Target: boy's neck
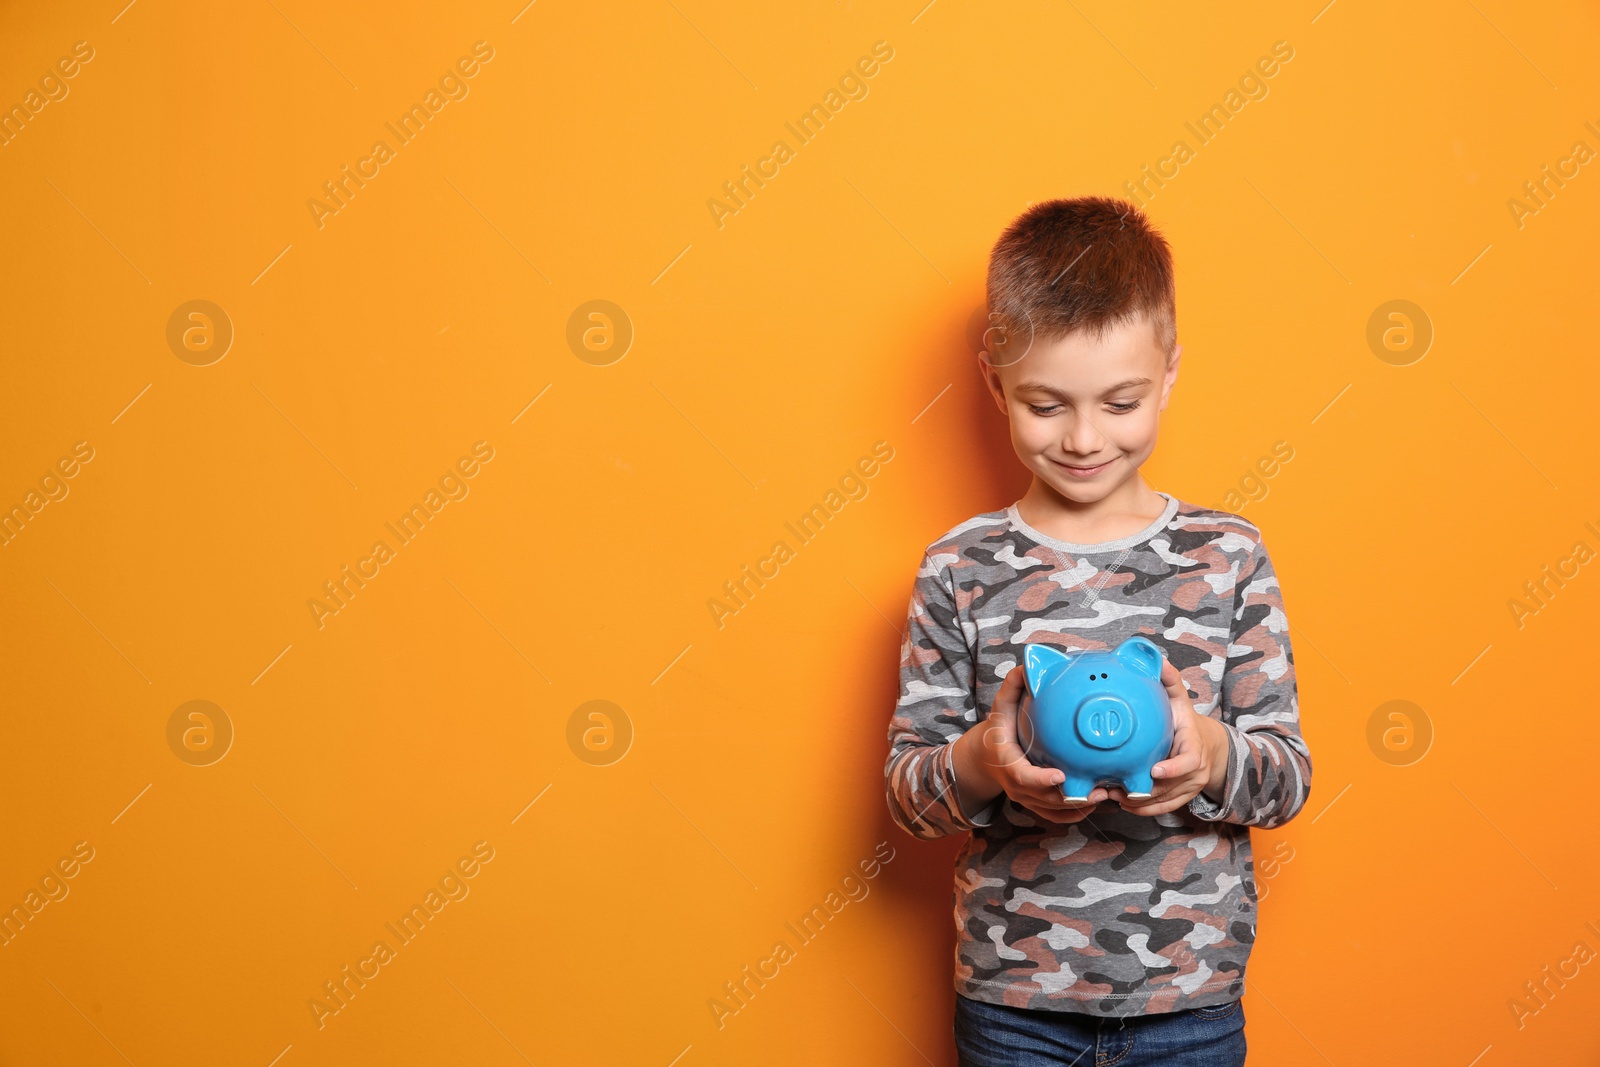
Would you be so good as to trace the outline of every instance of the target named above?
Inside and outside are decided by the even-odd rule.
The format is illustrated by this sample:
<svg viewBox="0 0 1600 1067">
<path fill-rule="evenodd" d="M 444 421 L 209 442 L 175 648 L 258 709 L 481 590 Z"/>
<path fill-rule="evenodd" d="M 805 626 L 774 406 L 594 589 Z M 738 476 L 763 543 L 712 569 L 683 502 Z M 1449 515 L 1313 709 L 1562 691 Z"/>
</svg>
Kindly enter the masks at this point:
<svg viewBox="0 0 1600 1067">
<path fill-rule="evenodd" d="M 1078 544 L 1096 544 L 1116 540 L 1141 531 L 1161 515 L 1168 501 L 1157 493 L 1136 473 L 1101 499 L 1087 502 L 1069 499 L 1037 476 L 1017 504 L 1018 512 L 1028 525 L 1051 537 Z"/>
</svg>

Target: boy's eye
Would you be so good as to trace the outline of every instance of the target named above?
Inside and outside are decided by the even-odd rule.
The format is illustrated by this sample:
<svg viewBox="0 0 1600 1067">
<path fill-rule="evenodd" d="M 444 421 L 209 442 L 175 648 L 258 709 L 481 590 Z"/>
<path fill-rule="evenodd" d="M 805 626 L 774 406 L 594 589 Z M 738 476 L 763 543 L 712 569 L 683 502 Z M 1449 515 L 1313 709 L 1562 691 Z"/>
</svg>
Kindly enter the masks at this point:
<svg viewBox="0 0 1600 1067">
<path fill-rule="evenodd" d="M 1029 408 L 1032 413 L 1038 416 L 1050 416 L 1061 410 L 1061 405 L 1057 404 L 1051 405 L 1035 405 L 1029 404 Z M 1109 403 L 1108 406 L 1114 413 L 1123 414 L 1130 412 L 1140 406 L 1140 401 L 1136 400 L 1131 402 L 1117 402 Z"/>
</svg>

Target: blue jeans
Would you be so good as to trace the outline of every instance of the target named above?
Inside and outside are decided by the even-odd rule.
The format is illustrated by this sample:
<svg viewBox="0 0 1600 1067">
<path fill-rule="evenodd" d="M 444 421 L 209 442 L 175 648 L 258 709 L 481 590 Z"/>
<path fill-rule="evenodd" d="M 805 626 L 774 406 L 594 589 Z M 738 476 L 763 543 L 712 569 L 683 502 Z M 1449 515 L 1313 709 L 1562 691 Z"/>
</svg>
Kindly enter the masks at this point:
<svg viewBox="0 0 1600 1067">
<path fill-rule="evenodd" d="M 1104 1018 L 1076 1012 L 1020 1009 L 973 1000 L 957 994 L 954 1027 L 960 1067 L 1146 1067 L 1157 1064 L 1167 1067 L 1241 1067 L 1245 1062 L 1246 1046 L 1243 1002 L 1123 1018 Z"/>
</svg>

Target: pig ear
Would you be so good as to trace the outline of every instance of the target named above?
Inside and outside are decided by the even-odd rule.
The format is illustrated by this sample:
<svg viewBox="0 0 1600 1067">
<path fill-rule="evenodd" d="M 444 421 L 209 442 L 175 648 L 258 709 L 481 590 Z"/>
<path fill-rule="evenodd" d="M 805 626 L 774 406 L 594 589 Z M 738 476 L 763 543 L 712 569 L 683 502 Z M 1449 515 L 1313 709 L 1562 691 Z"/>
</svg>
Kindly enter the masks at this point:
<svg viewBox="0 0 1600 1067">
<path fill-rule="evenodd" d="M 1071 661 L 1071 655 L 1047 644 L 1031 643 L 1026 646 L 1023 657 L 1023 667 L 1028 688 L 1031 693 L 1037 694 L 1049 680 L 1064 671 Z"/>
<path fill-rule="evenodd" d="M 1122 642 L 1116 649 L 1114 653 L 1118 661 L 1141 674 L 1158 679 L 1162 671 L 1163 655 L 1158 646 L 1143 636 L 1135 635 Z"/>
</svg>

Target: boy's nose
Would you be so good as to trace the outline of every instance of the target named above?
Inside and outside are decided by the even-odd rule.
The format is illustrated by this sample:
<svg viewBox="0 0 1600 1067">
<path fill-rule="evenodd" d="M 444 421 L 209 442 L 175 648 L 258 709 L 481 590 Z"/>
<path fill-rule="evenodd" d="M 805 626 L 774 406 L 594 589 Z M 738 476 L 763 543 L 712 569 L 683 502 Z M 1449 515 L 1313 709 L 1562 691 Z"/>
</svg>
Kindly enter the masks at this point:
<svg viewBox="0 0 1600 1067">
<path fill-rule="evenodd" d="M 1065 442 L 1071 452 L 1082 456 L 1094 455 L 1100 451 L 1103 438 L 1088 417 L 1079 417 L 1074 420 L 1074 424 Z"/>
</svg>

